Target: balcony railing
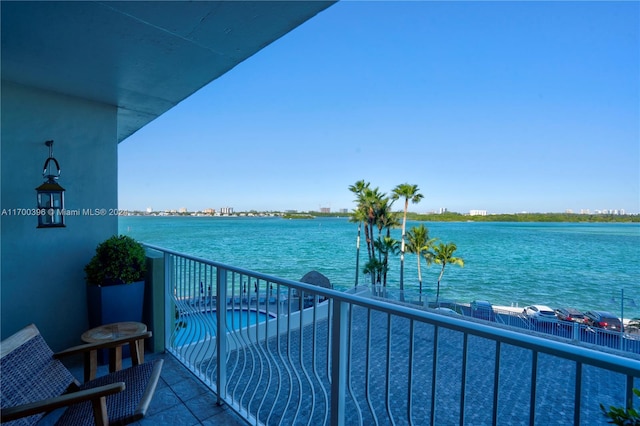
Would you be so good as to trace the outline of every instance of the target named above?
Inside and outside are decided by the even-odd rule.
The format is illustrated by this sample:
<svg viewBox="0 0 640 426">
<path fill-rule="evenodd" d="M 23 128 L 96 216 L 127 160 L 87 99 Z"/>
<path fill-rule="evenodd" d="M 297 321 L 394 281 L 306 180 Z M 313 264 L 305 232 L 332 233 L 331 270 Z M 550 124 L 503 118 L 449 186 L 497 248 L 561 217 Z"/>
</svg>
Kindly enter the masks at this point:
<svg viewBox="0 0 640 426">
<path fill-rule="evenodd" d="M 606 424 L 598 404 L 637 408 L 640 403 L 631 388 L 640 386 L 640 357 L 605 348 L 601 350 L 555 336 L 524 333 L 503 324 L 493 324 L 478 319 L 449 316 L 355 294 L 349 294 L 246 270 L 148 245 L 164 255 L 166 347 L 217 394 L 219 402 L 227 404 L 253 424 L 462 424 Z"/>
</svg>

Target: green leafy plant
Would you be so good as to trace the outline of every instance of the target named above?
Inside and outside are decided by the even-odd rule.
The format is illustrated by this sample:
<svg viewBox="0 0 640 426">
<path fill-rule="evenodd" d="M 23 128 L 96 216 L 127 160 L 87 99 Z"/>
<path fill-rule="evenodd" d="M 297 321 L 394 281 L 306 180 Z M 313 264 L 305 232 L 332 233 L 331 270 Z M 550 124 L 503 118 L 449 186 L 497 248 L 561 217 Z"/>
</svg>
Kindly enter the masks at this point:
<svg viewBox="0 0 640 426">
<path fill-rule="evenodd" d="M 144 279 L 146 260 L 145 251 L 143 245 L 130 237 L 122 235 L 114 235 L 97 246 L 95 255 L 85 267 L 86 280 L 87 284 L 102 286 L 121 284 L 129 284 Z"/>
<path fill-rule="evenodd" d="M 640 413 L 633 408 L 627 409 L 619 407 L 611 406 L 608 409 L 600 402 L 600 408 L 604 415 L 609 419 L 607 423 L 623 426 L 640 426 Z M 633 388 L 633 393 L 640 398 L 640 389 Z"/>
</svg>

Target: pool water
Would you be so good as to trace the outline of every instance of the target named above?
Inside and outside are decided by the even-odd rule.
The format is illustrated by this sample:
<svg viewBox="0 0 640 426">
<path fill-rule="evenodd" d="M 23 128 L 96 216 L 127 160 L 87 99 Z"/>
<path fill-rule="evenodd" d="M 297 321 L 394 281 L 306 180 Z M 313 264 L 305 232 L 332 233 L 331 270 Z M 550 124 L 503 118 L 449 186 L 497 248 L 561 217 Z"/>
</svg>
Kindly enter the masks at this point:
<svg viewBox="0 0 640 426">
<path fill-rule="evenodd" d="M 190 343 L 193 343 L 216 335 L 217 319 L 216 311 L 210 311 L 202 313 L 195 313 L 184 317 L 179 320 L 175 336 L 175 344 L 179 346 Z M 269 318 L 275 317 L 264 312 L 260 312 L 253 309 L 249 310 L 245 309 L 229 309 L 227 312 L 227 331 L 236 331 L 246 327 L 265 322 Z"/>
</svg>

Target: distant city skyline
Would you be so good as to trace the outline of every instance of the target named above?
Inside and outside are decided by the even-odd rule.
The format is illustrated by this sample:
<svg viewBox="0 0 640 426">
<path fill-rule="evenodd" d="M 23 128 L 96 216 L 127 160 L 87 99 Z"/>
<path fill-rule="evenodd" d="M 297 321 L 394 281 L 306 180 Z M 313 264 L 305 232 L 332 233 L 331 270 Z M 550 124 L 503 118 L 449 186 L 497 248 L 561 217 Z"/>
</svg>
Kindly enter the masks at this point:
<svg viewBox="0 0 640 426">
<path fill-rule="evenodd" d="M 186 207 L 158 209 L 149 206 L 144 209 L 125 209 L 132 212 L 142 212 L 151 213 L 168 212 L 181 214 L 188 213 L 219 214 L 228 215 L 251 212 L 269 213 L 270 212 L 284 213 L 289 212 L 304 212 L 349 214 L 354 210 L 347 208 L 332 209 L 328 207 L 320 207 L 316 209 L 304 210 L 298 209 L 272 210 L 261 210 L 255 209 L 237 210 L 232 207 L 227 206 L 219 208 L 210 207 L 202 209 L 190 209 Z M 455 211 L 445 208 L 441 208 L 436 211 L 418 211 L 409 209 L 409 213 L 422 214 L 432 214 L 455 213 L 473 216 L 481 215 L 480 216 L 500 214 L 555 213 L 556 214 L 596 214 L 631 215 L 639 213 L 628 212 L 623 209 L 598 209 L 594 210 L 586 209 L 582 209 L 579 211 L 566 210 L 561 212 L 529 212 L 525 211 L 517 212 L 492 212 L 484 210 L 472 209 L 468 211 Z M 398 208 L 394 211 L 400 211 Z"/>
<path fill-rule="evenodd" d="M 342 1 L 332 6 L 242 63 L 119 144 L 119 208 L 130 210 L 188 208 L 195 211 L 227 205 L 238 211 L 317 211 L 322 207 L 354 209 L 355 205 L 349 186 L 362 178 L 387 194 L 400 183 L 417 184 L 425 199 L 409 208 L 416 212 L 485 210 L 490 213 L 536 213 L 610 209 L 638 215 L 640 207 L 640 2 L 356 2 Z"/>
</svg>

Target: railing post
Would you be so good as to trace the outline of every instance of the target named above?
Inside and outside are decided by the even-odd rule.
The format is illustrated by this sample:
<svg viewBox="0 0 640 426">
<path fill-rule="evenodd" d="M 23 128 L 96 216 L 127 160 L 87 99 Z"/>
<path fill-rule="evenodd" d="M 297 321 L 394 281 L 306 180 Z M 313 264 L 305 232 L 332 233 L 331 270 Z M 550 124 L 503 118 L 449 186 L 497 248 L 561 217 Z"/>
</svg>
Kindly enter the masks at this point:
<svg viewBox="0 0 640 426">
<path fill-rule="evenodd" d="M 217 323 L 216 336 L 216 346 L 217 354 L 216 363 L 217 370 L 216 377 L 217 399 L 218 405 L 222 405 L 227 396 L 227 378 L 226 363 L 227 343 L 226 332 L 227 326 L 226 322 L 227 278 L 227 270 L 219 267 L 216 270 L 216 295 L 217 299 L 216 304 Z"/>
<path fill-rule="evenodd" d="M 330 425 L 345 425 L 345 404 L 346 392 L 348 343 L 348 303 L 334 299 L 332 309 L 332 320 L 331 325 L 332 329 L 331 344 L 331 373 L 332 377 L 331 388 L 331 406 Z"/>
<path fill-rule="evenodd" d="M 172 290 L 172 283 L 174 278 L 172 265 L 171 263 L 172 255 L 164 251 L 164 280 L 165 302 L 164 342 L 164 347 L 167 348 L 170 346 L 172 333 L 175 326 L 176 319 L 175 318 L 175 312 L 172 312 L 173 306 L 174 308 Z"/>
</svg>

